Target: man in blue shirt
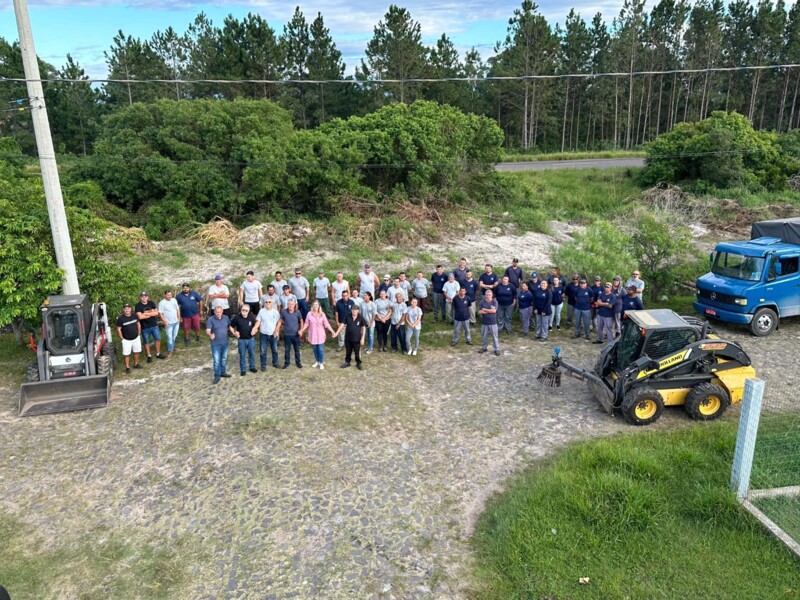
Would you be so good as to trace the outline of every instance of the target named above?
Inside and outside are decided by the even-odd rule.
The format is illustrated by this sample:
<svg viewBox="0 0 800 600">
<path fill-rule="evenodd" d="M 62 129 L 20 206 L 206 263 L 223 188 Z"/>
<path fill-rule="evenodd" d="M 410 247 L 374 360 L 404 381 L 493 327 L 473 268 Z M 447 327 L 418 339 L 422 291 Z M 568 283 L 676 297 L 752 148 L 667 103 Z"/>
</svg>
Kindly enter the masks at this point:
<svg viewBox="0 0 800 600">
<path fill-rule="evenodd" d="M 577 273 L 573 273 L 570 282 L 565 286 L 564 295 L 567 300 L 567 326 L 572 326 L 575 308 L 575 299 L 574 295 L 579 286 L 579 281 L 580 277 Z"/>
<path fill-rule="evenodd" d="M 528 283 L 523 281 L 521 284 L 521 288 L 517 296 L 517 300 L 522 328 L 522 335 L 527 337 L 531 324 L 533 295 L 530 291 Z"/>
<path fill-rule="evenodd" d="M 515 288 L 515 291 L 519 290 L 520 284 L 523 279 L 523 272 L 519 265 L 519 261 L 517 258 L 513 258 L 512 265 L 506 268 L 505 272 L 505 276 L 507 276 L 511 285 Z"/>
<path fill-rule="evenodd" d="M 614 339 L 614 307 L 617 297 L 613 292 L 611 283 L 605 283 L 604 290 L 598 297 L 596 303 L 598 310 L 598 339 L 593 343 L 600 344 L 604 343 L 604 333 L 607 332 L 607 337 L 606 341 L 610 341 Z"/>
<path fill-rule="evenodd" d="M 594 295 L 588 287 L 588 282 L 584 279 L 579 280 L 579 287 L 575 293 L 575 307 L 576 329 L 574 337 L 578 339 L 581 335 L 581 326 L 583 324 L 586 341 L 590 340 L 591 307 L 594 301 Z"/>
<path fill-rule="evenodd" d="M 494 296 L 495 289 L 499 283 L 499 279 L 496 274 L 493 273 L 493 266 L 490 264 L 485 264 L 485 271 L 479 278 L 479 286 L 481 294 L 485 295 L 487 291 L 492 291 Z"/>
<path fill-rule="evenodd" d="M 218 383 L 221 378 L 226 378 L 231 376 L 227 372 L 227 358 L 229 346 L 229 340 L 228 333 L 230 325 L 230 321 L 227 315 L 223 314 L 224 308 L 219 304 L 214 310 L 214 314 L 207 320 L 206 327 L 206 332 L 211 341 L 211 349 L 214 373 L 214 384 Z"/>
<path fill-rule="evenodd" d="M 191 329 L 195 331 L 196 342 L 200 342 L 200 336 L 201 322 L 200 318 L 203 308 L 203 300 L 201 295 L 195 291 L 191 290 L 188 283 L 183 283 L 181 292 L 175 298 L 180 309 L 184 334 L 184 340 L 185 346 L 189 347 Z"/>
<path fill-rule="evenodd" d="M 627 288 L 627 295 L 622 300 L 622 316 L 623 318 L 627 310 L 642 310 L 644 309 L 642 300 L 638 293 L 638 289 L 636 284 L 630 284 Z"/>
<path fill-rule="evenodd" d="M 459 265 L 453 271 L 454 279 L 459 283 L 460 287 L 464 287 L 464 282 L 466 281 L 467 263 L 466 258 L 462 257 L 459 261 Z"/>
<path fill-rule="evenodd" d="M 337 329 L 338 345 L 336 352 L 341 352 L 345 345 L 345 330 L 338 327 L 346 322 L 347 317 L 351 312 L 352 307 L 356 305 L 354 301 L 350 297 L 349 290 L 343 290 L 341 298 L 335 303 L 335 321 Z"/>
<path fill-rule="evenodd" d="M 462 286 L 466 291 L 466 296 L 470 301 L 469 313 L 470 315 L 469 320 L 471 324 L 476 324 L 476 300 L 478 295 L 479 285 L 478 281 L 474 279 L 471 269 L 467 269 L 465 284 Z"/>
<path fill-rule="evenodd" d="M 495 290 L 495 295 L 498 305 L 498 310 L 497 314 L 499 331 L 505 331 L 511 334 L 511 324 L 514 307 L 516 303 L 516 288 L 510 282 L 508 276 L 503 276 L 502 280 Z"/>
<path fill-rule="evenodd" d="M 493 340 L 494 354 L 499 357 L 499 344 L 497 318 L 497 314 L 498 305 L 493 296 L 493 291 L 487 288 L 484 292 L 484 298 L 480 304 L 479 308 L 482 319 L 482 346 L 478 353 L 487 353 L 488 345 L 488 338 L 490 334 Z"/>
<path fill-rule="evenodd" d="M 594 277 L 594 284 L 589 288 L 592 293 L 593 297 L 592 302 L 592 330 L 597 330 L 597 322 L 598 308 L 596 304 L 597 299 L 603 291 L 602 279 L 599 275 Z"/>
<path fill-rule="evenodd" d="M 287 369 L 290 365 L 292 347 L 294 350 L 294 355 L 297 368 L 302 368 L 299 346 L 299 333 L 303 326 L 303 322 L 302 313 L 297 309 L 297 300 L 293 299 L 288 302 L 287 308 L 281 311 L 281 319 L 278 324 L 276 330 L 276 337 L 283 329 L 285 350 L 283 369 Z"/>
<path fill-rule="evenodd" d="M 543 342 L 547 340 L 550 322 L 550 317 L 552 313 L 552 294 L 548 287 L 548 282 L 543 279 L 540 283 L 539 289 L 533 292 L 534 298 L 533 306 L 535 315 L 537 315 L 537 339 Z"/>
<path fill-rule="evenodd" d="M 448 275 L 444 273 L 443 266 L 438 264 L 435 271 L 431 276 L 433 303 L 433 312 L 434 322 L 438 321 L 440 315 L 443 322 L 445 320 L 446 310 L 444 294 L 443 289 L 444 285 L 448 280 Z M 394 301 L 394 297 L 389 299 Z"/>
<path fill-rule="evenodd" d="M 465 337 L 467 345 L 471 345 L 470 316 L 470 308 L 473 303 L 467 295 L 467 291 L 465 287 L 460 287 L 458 294 L 453 300 L 452 305 L 454 320 L 454 331 L 451 346 L 455 346 L 458 342 L 461 330 L 465 330 Z"/>
</svg>

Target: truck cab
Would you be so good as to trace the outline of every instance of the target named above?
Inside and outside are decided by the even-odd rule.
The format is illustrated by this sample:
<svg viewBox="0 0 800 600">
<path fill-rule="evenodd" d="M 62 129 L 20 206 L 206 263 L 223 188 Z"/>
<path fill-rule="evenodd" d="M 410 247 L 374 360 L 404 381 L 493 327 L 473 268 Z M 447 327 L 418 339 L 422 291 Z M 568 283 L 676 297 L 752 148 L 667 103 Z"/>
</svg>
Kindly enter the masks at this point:
<svg viewBox="0 0 800 600">
<path fill-rule="evenodd" d="M 800 227 L 800 219 L 761 222 L 753 225 L 753 240 L 719 243 L 711 256 L 711 271 L 697 280 L 697 297 L 692 306 L 702 315 L 729 323 L 746 324 L 755 336 L 767 336 L 777 328 L 780 319 L 800 314 L 800 239 L 794 238 L 792 232 L 785 233 L 786 225 Z M 764 231 L 779 233 L 780 237 L 765 236 L 755 237 L 758 233 Z"/>
</svg>

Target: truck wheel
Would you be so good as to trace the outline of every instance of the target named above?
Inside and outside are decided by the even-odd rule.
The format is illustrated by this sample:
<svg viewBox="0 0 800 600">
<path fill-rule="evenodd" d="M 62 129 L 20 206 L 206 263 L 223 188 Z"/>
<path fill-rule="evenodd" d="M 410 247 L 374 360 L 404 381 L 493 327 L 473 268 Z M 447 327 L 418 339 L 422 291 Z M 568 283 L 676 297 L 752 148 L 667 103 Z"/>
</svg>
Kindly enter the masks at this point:
<svg viewBox="0 0 800 600">
<path fill-rule="evenodd" d="M 112 357 L 107 355 L 102 355 L 96 358 L 96 371 L 98 375 L 107 375 L 110 377 L 112 374 L 113 368 Z"/>
<path fill-rule="evenodd" d="M 723 414 L 730 403 L 729 396 L 727 392 L 720 386 L 709 382 L 705 382 L 697 385 L 688 393 L 685 400 L 684 407 L 689 416 L 696 420 L 711 420 L 715 419 Z"/>
<path fill-rule="evenodd" d="M 661 415 L 664 409 L 663 400 L 661 396 L 656 390 L 645 387 L 630 390 L 624 397 L 621 407 L 621 411 L 631 423 L 638 426 L 651 424 L 657 420 Z"/>
<path fill-rule="evenodd" d="M 27 366 L 26 373 L 26 382 L 31 383 L 40 381 L 40 376 L 39 372 L 38 363 L 32 362 Z"/>
<path fill-rule="evenodd" d="M 777 328 L 778 322 L 778 317 L 775 311 L 769 308 L 761 308 L 756 311 L 750 325 L 750 330 L 753 335 L 760 337 L 768 336 Z"/>
</svg>

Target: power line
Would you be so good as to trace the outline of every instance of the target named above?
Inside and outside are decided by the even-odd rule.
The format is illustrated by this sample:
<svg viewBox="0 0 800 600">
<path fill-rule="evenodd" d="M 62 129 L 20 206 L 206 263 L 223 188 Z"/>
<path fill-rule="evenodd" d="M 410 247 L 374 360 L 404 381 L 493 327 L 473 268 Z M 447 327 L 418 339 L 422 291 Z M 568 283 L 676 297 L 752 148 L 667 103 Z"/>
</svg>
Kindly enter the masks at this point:
<svg viewBox="0 0 800 600">
<path fill-rule="evenodd" d="M 352 79 L 179 79 L 97 79 L 44 78 L 36 80 L 21 78 L 0 77 L 0 82 L 17 83 L 37 82 L 44 83 L 128 84 L 177 84 L 181 85 L 206 84 L 240 85 L 255 84 L 296 85 L 342 84 L 364 86 L 386 84 L 398 84 L 458 82 L 475 84 L 488 81 L 526 81 L 572 79 L 589 79 L 662 75 L 742 72 L 800 68 L 798 63 L 731 67 L 710 67 L 699 69 L 679 69 L 624 72 L 580 73 L 471 77 L 418 78 L 394 79 L 370 79 L 366 80 Z"/>
</svg>

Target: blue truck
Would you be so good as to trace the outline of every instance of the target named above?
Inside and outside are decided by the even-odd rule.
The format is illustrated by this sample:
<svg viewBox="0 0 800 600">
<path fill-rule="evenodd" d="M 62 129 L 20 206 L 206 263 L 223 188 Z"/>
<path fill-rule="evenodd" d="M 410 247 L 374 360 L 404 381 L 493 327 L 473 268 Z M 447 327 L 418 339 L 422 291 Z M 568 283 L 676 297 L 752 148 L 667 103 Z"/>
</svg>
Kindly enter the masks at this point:
<svg viewBox="0 0 800 600">
<path fill-rule="evenodd" d="M 751 240 L 719 243 L 711 255 L 711 271 L 696 280 L 697 297 L 693 304 L 696 311 L 707 317 L 730 323 L 749 325 L 750 332 L 757 336 L 768 336 L 778 327 L 780 319 L 800 314 L 800 217 L 757 222 L 752 225 Z"/>
</svg>

